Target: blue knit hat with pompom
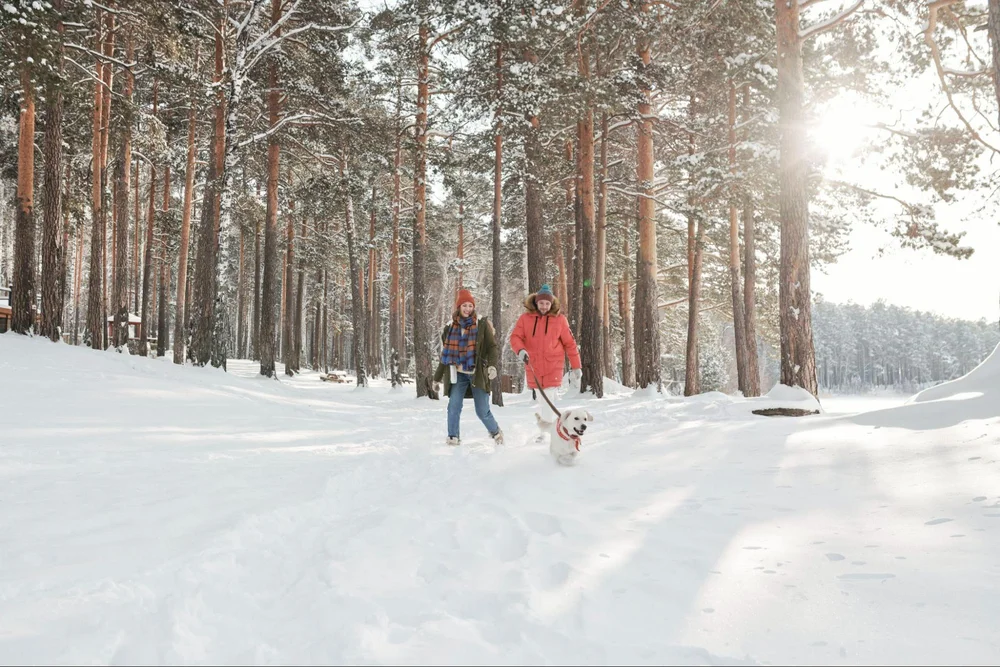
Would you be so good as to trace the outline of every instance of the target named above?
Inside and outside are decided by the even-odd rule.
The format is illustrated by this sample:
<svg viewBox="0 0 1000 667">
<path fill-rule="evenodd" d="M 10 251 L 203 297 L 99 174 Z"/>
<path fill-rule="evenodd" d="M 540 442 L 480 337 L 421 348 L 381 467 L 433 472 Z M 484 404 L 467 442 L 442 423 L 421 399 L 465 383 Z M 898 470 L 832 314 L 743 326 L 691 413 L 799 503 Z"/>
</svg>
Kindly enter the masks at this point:
<svg viewBox="0 0 1000 667">
<path fill-rule="evenodd" d="M 536 294 L 535 297 L 536 303 L 539 299 L 554 302 L 554 295 L 549 285 L 547 284 L 543 284 Z"/>
</svg>

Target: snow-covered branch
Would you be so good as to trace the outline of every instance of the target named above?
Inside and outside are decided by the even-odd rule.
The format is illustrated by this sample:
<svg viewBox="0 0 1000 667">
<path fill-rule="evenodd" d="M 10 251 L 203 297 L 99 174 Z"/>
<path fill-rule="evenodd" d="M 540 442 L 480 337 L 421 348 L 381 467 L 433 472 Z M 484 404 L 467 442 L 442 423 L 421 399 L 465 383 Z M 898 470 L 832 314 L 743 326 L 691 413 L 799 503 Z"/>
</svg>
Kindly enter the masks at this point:
<svg viewBox="0 0 1000 667">
<path fill-rule="evenodd" d="M 90 48 L 72 43 L 66 43 L 65 47 L 79 51 L 95 57 L 95 58 L 111 62 L 128 69 L 136 67 L 137 61 L 129 63 L 122 61 L 110 56 L 94 51 Z"/>
<path fill-rule="evenodd" d="M 857 0 L 855 3 L 838 14 L 825 21 L 820 22 L 800 31 L 798 35 L 801 41 L 821 33 L 831 30 L 851 16 L 864 4 L 865 0 Z"/>
</svg>

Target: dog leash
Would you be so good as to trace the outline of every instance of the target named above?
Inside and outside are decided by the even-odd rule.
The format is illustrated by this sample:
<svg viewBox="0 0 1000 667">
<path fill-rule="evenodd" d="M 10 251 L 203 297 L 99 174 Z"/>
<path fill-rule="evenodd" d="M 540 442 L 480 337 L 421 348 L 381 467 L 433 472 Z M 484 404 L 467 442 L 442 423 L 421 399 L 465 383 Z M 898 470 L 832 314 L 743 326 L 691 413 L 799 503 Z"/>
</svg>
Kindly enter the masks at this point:
<svg viewBox="0 0 1000 667">
<path fill-rule="evenodd" d="M 542 384 L 539 380 L 529 360 L 524 363 L 531 373 L 536 385 L 536 387 L 546 402 L 553 411 L 557 417 L 561 417 L 561 413 L 556 408 L 547 396 L 542 388 Z"/>
</svg>

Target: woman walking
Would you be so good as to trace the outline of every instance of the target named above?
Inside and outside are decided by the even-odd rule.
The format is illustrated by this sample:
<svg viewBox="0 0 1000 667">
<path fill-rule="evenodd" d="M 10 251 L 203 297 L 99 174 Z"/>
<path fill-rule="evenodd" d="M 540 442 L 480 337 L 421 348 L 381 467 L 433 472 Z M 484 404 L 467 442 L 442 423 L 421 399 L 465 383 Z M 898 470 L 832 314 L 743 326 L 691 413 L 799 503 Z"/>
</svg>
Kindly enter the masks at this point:
<svg viewBox="0 0 1000 667">
<path fill-rule="evenodd" d="M 528 367 L 527 382 L 532 391 L 533 398 L 537 398 L 534 391 L 538 388 L 536 377 L 542 389 L 561 387 L 565 360 L 565 356 L 569 357 L 573 381 L 579 385 L 581 374 L 581 360 L 577 345 L 565 316 L 561 315 L 559 304 L 548 284 L 543 284 L 537 293 L 528 295 L 524 303 L 526 312 L 521 315 L 510 336 L 511 348 Z"/>
<path fill-rule="evenodd" d="M 496 367 L 498 350 L 492 325 L 487 318 L 478 318 L 475 309 L 475 302 L 470 290 L 461 289 L 458 294 L 452 319 L 444 328 L 442 335 L 442 349 L 441 360 L 434 377 L 434 382 L 443 384 L 443 393 L 448 396 L 448 445 L 460 445 L 460 419 L 464 399 L 473 397 L 476 413 L 497 445 L 503 444 L 503 434 L 490 410 L 490 383 L 497 375 Z"/>
</svg>

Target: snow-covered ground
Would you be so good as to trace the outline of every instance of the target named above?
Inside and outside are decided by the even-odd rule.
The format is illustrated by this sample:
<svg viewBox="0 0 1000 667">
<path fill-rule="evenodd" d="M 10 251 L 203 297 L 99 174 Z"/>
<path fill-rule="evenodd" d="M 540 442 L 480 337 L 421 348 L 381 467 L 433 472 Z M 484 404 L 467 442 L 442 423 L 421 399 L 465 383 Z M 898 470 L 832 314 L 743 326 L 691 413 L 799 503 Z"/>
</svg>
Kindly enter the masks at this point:
<svg viewBox="0 0 1000 667">
<path fill-rule="evenodd" d="M 890 405 L 830 399 L 822 415 L 793 419 L 752 416 L 756 403 L 714 393 L 687 399 L 619 394 L 600 400 L 561 396 L 559 405 L 584 404 L 596 416 L 575 468 L 558 467 L 537 443 L 530 396 L 507 396 L 508 407 L 495 410 L 508 442 L 497 450 L 467 404 L 461 448 L 446 448 L 444 403 L 415 399 L 411 387 L 395 392 L 380 381 L 366 389 L 321 382 L 311 372 L 280 383 L 260 378 L 250 362 L 232 362 L 230 374 L 0 334 L 0 411 L 0 663 L 329 663 L 460 664 L 675 663 L 697 664 L 998 663 L 1000 654 L 1000 384 L 986 372 Z"/>
</svg>

